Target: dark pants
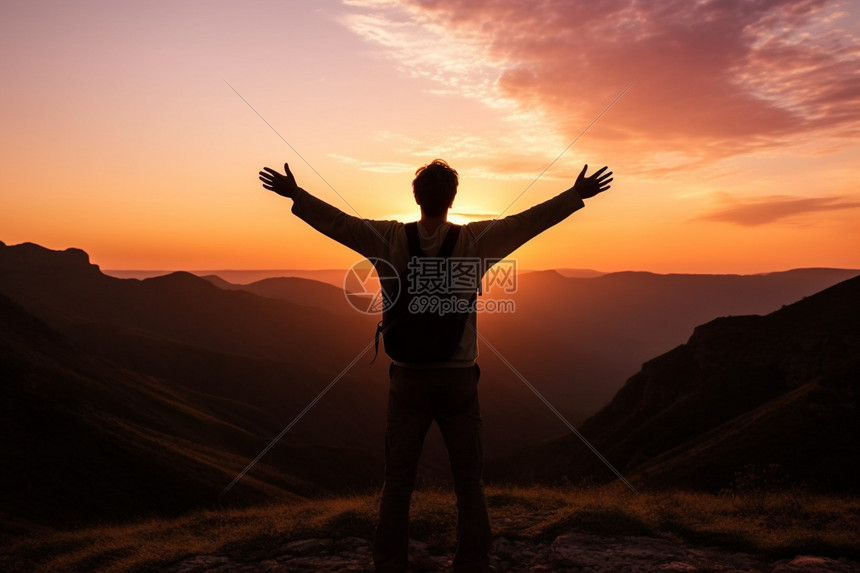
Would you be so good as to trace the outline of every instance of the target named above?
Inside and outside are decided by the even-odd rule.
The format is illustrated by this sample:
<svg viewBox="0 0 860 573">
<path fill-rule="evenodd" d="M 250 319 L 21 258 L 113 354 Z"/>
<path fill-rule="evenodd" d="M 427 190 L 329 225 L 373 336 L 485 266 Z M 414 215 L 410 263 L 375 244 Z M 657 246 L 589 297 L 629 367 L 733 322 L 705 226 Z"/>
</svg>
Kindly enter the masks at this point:
<svg viewBox="0 0 860 573">
<path fill-rule="evenodd" d="M 408 564 L 408 538 L 409 507 L 416 476 L 418 463 L 426 433 L 434 419 L 438 424 L 448 450 L 458 509 L 457 534 L 458 545 L 453 565 L 455 572 L 487 572 L 490 527 L 481 477 L 482 468 L 481 421 L 479 410 L 477 387 L 480 371 L 477 366 L 466 368 L 418 369 L 399 367 L 392 364 L 390 371 L 390 385 L 385 450 L 386 468 L 378 526 L 374 542 L 373 557 L 377 572 L 406 572 Z"/>
</svg>

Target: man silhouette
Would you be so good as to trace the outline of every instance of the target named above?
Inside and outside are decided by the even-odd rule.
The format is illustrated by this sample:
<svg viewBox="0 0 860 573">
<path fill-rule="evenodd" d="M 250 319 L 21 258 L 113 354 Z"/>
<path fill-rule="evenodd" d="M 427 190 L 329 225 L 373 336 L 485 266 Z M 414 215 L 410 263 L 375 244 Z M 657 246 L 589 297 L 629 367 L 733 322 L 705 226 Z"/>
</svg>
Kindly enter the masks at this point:
<svg viewBox="0 0 860 573">
<path fill-rule="evenodd" d="M 390 384 L 385 444 L 385 479 L 372 556 L 377 572 L 406 572 L 408 565 L 408 534 L 409 506 L 424 438 L 433 420 L 438 424 L 448 450 L 457 501 L 457 551 L 452 565 L 455 572 L 489 572 L 490 525 L 483 491 L 481 429 L 477 387 L 480 371 L 476 362 L 478 351 L 474 299 L 464 294 L 470 304 L 465 311 L 453 313 L 453 329 L 438 330 L 418 321 L 418 330 L 388 330 L 401 319 L 392 319 L 393 305 L 384 313 L 386 353 L 393 359 L 389 369 Z M 458 172 L 439 159 L 417 170 L 412 192 L 422 214 L 418 224 L 364 219 L 348 215 L 300 188 L 286 163 L 284 175 L 266 166 L 259 174 L 264 188 L 294 200 L 292 212 L 317 230 L 369 259 L 389 263 L 403 279 L 411 276 L 407 289 L 414 288 L 414 279 L 420 277 L 419 257 L 431 255 L 446 260 L 480 261 L 470 284 L 479 285 L 482 276 L 491 265 L 504 258 L 523 244 L 584 206 L 583 201 L 609 189 L 612 177 L 605 166 L 587 178 L 585 165 L 572 187 L 553 198 L 516 215 L 455 226 L 446 220 L 458 187 Z M 389 302 L 406 294 L 387 292 Z M 425 347 L 435 345 L 431 352 Z"/>
</svg>

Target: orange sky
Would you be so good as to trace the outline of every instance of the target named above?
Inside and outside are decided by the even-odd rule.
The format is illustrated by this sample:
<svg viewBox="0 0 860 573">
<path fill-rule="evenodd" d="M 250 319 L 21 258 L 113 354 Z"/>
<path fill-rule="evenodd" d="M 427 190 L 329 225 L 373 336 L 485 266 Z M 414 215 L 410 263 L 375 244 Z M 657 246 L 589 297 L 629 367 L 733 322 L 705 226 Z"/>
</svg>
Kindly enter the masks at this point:
<svg viewBox="0 0 860 573">
<path fill-rule="evenodd" d="M 8 244 L 31 241 L 53 248 L 82 247 L 103 269 L 346 268 L 358 255 L 319 235 L 289 213 L 290 201 L 261 190 L 256 175 L 262 166 L 290 163 L 301 185 L 341 208 L 371 218 L 417 218 L 409 184 L 417 167 L 441 156 L 461 172 L 461 188 L 453 209 L 462 217 L 497 216 L 632 81 L 634 87 L 507 211 L 508 215 L 567 189 L 583 164 L 611 166 L 616 178 L 611 191 L 588 201 L 587 208 L 515 253 L 522 268 L 584 268 L 670 272 L 759 272 L 813 266 L 860 268 L 860 13 L 857 2 L 816 0 L 667 2 L 530 2 L 527 14 L 516 0 L 405 2 L 378 0 L 298 2 L 5 2 L 0 20 L 0 122 L 3 126 L 0 215 L 0 240 Z M 338 192 L 331 191 L 225 83 L 229 82 Z"/>
</svg>

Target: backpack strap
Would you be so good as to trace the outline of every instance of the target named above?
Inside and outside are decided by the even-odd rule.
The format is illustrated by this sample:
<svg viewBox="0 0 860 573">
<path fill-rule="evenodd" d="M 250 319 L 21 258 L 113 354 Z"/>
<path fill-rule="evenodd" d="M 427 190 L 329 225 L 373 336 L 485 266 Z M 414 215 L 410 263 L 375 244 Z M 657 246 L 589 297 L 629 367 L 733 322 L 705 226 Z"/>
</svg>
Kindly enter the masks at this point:
<svg viewBox="0 0 860 573">
<path fill-rule="evenodd" d="M 424 256 L 424 253 L 420 245 L 420 240 L 418 228 L 418 222 L 411 222 L 404 225 L 406 233 L 408 245 L 409 255 L 410 259 L 414 257 L 420 258 Z"/>
<path fill-rule="evenodd" d="M 461 227 L 457 225 L 452 224 L 448 230 L 445 238 L 441 246 L 437 255 L 437 258 L 449 258 L 452 253 L 457 241 Z"/>
<path fill-rule="evenodd" d="M 378 323 L 376 331 L 374 337 L 374 350 L 375 350 L 373 358 L 369 364 L 373 364 L 378 356 L 378 352 L 380 337 L 383 333 L 383 322 L 381 319 Z"/>
</svg>

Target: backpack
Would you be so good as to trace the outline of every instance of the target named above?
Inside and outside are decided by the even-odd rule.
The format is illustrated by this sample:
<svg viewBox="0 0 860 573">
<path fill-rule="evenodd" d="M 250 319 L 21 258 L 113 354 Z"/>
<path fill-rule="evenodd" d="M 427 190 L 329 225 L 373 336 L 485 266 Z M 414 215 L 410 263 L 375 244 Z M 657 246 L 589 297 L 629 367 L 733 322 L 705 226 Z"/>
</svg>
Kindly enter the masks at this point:
<svg viewBox="0 0 860 573">
<path fill-rule="evenodd" d="M 418 312 L 412 306 L 416 296 L 437 296 L 444 300 L 455 296 L 443 289 L 450 284 L 447 262 L 457 241 L 461 227 L 451 224 L 435 259 L 446 259 L 444 288 L 417 294 L 408 285 L 408 270 L 400 276 L 400 293 L 394 303 L 384 305 L 382 318 L 377 327 L 375 343 L 377 356 L 380 333 L 383 337 L 386 354 L 394 360 L 401 362 L 426 363 L 443 362 L 451 359 L 458 347 L 477 294 L 472 295 L 464 312 L 456 311 L 440 313 L 436 310 L 425 308 Z M 405 224 L 411 262 L 426 257 L 420 246 L 417 222 Z"/>
</svg>

